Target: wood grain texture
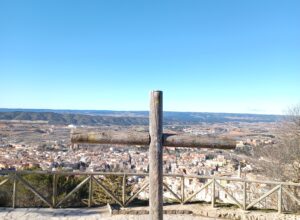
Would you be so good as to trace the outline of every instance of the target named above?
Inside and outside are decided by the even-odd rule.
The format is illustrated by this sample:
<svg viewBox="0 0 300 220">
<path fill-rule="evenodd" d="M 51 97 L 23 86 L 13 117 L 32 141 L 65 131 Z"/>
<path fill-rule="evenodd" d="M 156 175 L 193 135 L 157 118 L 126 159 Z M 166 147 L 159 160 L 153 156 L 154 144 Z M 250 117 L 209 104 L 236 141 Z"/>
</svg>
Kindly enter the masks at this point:
<svg viewBox="0 0 300 220">
<path fill-rule="evenodd" d="M 109 131 L 106 131 L 102 132 L 92 132 L 88 133 L 72 134 L 71 139 L 72 143 L 82 143 L 101 144 L 112 144 L 133 145 L 148 145 L 150 142 L 150 137 L 149 133 L 139 132 Z"/>
<path fill-rule="evenodd" d="M 76 134 L 73 134 L 71 138 L 72 143 L 80 143 L 103 144 L 108 144 L 131 145 L 150 145 L 150 137 L 149 133 L 143 132 L 136 132 L 114 131 L 105 131 L 106 132 Z M 232 139 L 226 138 L 213 137 L 195 136 L 184 134 L 166 134 L 168 133 L 162 135 L 162 146 L 176 147 L 199 148 L 224 149 L 235 149 L 236 145 L 236 141 Z"/>
<path fill-rule="evenodd" d="M 149 155 L 149 184 L 150 182 L 149 191 L 149 212 L 151 220 L 163 220 L 163 135 L 162 131 L 163 127 L 163 108 L 162 103 L 163 95 L 161 91 L 152 91 L 151 94 L 150 104 L 149 123 L 150 140 Z"/>
</svg>

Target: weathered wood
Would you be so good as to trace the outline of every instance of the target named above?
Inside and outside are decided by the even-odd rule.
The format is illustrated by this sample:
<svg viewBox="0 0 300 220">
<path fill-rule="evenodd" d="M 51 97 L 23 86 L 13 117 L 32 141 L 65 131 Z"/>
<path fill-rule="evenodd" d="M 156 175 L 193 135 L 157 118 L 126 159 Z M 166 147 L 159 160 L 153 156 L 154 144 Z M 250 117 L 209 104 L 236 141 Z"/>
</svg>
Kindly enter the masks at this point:
<svg viewBox="0 0 300 220">
<path fill-rule="evenodd" d="M 211 180 L 209 181 L 205 184 L 202 186 L 201 186 L 199 190 L 195 192 L 190 196 L 186 199 L 185 199 L 184 203 L 185 203 L 189 201 L 193 198 L 204 189 L 208 187 L 213 181 L 214 180 Z"/>
<path fill-rule="evenodd" d="M 277 203 L 278 209 L 278 213 L 281 213 L 282 211 L 282 187 L 281 184 L 278 190 L 278 194 L 277 197 L 278 195 Z"/>
<path fill-rule="evenodd" d="M 247 182 L 245 181 L 243 181 L 243 209 L 246 210 L 247 204 Z"/>
<path fill-rule="evenodd" d="M 186 178 L 204 179 L 209 180 L 206 184 L 202 186 L 199 190 L 193 193 L 192 195 L 185 199 L 184 203 L 188 202 L 204 189 L 208 187 L 213 181 L 213 179 L 218 180 L 223 180 L 235 182 L 240 182 L 243 186 L 244 195 L 243 198 L 243 207 L 250 208 L 246 206 L 247 194 L 247 184 L 256 183 L 265 184 L 276 185 L 278 190 L 278 185 L 282 185 L 283 193 L 290 197 L 294 201 L 300 205 L 300 199 L 298 198 L 283 186 L 291 186 L 300 187 L 300 184 L 298 183 L 280 182 L 268 181 L 250 180 L 237 178 L 219 177 L 196 175 L 172 174 L 164 174 L 165 177 L 178 177 L 180 178 L 184 176 Z M 14 181 L 15 175 L 34 174 L 62 175 L 91 175 L 101 175 L 105 176 L 108 175 L 119 175 L 124 176 L 124 174 L 127 176 L 146 176 L 150 175 L 147 173 L 136 173 L 106 172 L 73 172 L 51 171 L 28 171 L 20 170 L 22 171 L 6 170 L 1 170 L 0 175 L 7 176 L 13 183 Z M 127 201 L 125 205 L 128 205 L 134 199 L 130 198 L 131 201 Z M 16 188 L 17 184 L 13 186 L 15 192 L 17 191 Z M 264 194 L 262 200 L 266 198 Z M 16 207 L 16 197 L 14 203 Z M 142 190 L 148 186 L 147 184 Z M 270 191 L 266 193 L 269 195 Z M 17 183 L 17 178 L 15 182 Z"/>
<path fill-rule="evenodd" d="M 162 130 L 163 116 L 163 107 L 162 103 L 163 99 L 163 95 L 161 91 L 152 91 L 151 94 L 150 104 L 149 123 L 150 142 L 149 153 L 149 181 L 150 185 L 149 190 L 149 212 L 151 220 L 163 220 L 163 136 Z"/>
<path fill-rule="evenodd" d="M 0 186 L 5 184 L 9 179 L 4 179 L 4 180 L 0 182 Z"/>
<path fill-rule="evenodd" d="M 71 142 L 74 143 L 82 143 L 103 144 L 110 144 L 131 145 L 148 145 L 150 142 L 150 137 L 149 133 L 142 132 L 118 131 L 105 131 L 101 132 L 97 132 L 83 133 L 84 134 L 79 133 L 75 134 L 73 133 L 71 137 Z"/>
<path fill-rule="evenodd" d="M 125 206 L 126 206 L 136 198 L 143 190 L 149 186 L 149 182 L 145 182 L 143 186 L 133 195 L 131 196 L 125 204 Z"/>
<path fill-rule="evenodd" d="M 166 183 L 163 183 L 164 187 L 172 194 L 179 203 L 182 203 L 182 199 L 169 187 Z"/>
<path fill-rule="evenodd" d="M 15 172 L 13 179 L 13 188 L 12 203 L 12 208 L 16 208 L 17 191 L 17 175 Z"/>
<path fill-rule="evenodd" d="M 185 200 L 185 178 L 183 175 L 181 178 L 181 203 L 183 204 Z"/>
<path fill-rule="evenodd" d="M 131 132 L 117 131 L 104 131 L 96 133 L 95 132 L 87 133 L 82 133 L 72 134 L 71 139 L 72 143 L 80 143 L 103 144 L 108 144 L 131 145 L 150 145 L 150 137 L 149 133 L 141 132 L 137 132 L 129 131 Z M 193 136 L 185 134 L 169 134 L 165 133 L 162 137 L 162 142 L 163 146 L 176 147 L 200 148 L 223 149 L 235 149 L 236 145 L 236 141 L 228 138 L 212 137 L 197 136 Z"/>
<path fill-rule="evenodd" d="M 40 199 L 50 207 L 52 207 L 52 204 L 48 201 L 47 200 L 45 197 L 36 190 L 35 190 L 33 186 L 32 186 L 25 180 L 21 177 L 17 175 L 16 176 L 16 177 L 20 183 L 22 183 L 25 187 L 31 191 Z"/>
<path fill-rule="evenodd" d="M 216 181 L 214 177 L 212 181 L 211 197 L 211 205 L 213 209 L 215 206 L 215 183 Z"/>
<path fill-rule="evenodd" d="M 89 186 L 89 194 L 88 203 L 88 207 L 91 207 L 92 205 L 93 198 L 92 200 L 93 196 L 93 175 L 90 175 Z"/>
<path fill-rule="evenodd" d="M 108 189 L 97 179 L 92 176 L 90 177 L 93 178 L 95 182 L 98 186 L 100 186 L 101 189 L 109 196 L 113 199 L 122 207 L 123 207 L 123 205 L 121 201 L 115 196 L 114 196 L 112 192 Z"/>
<path fill-rule="evenodd" d="M 10 174 L 11 175 L 10 179 L 13 179 L 13 175 L 16 174 L 22 175 L 27 174 L 41 174 L 45 175 L 46 174 L 51 175 L 55 174 L 60 175 L 72 176 L 77 175 L 84 175 L 82 176 L 91 175 L 100 175 L 104 176 L 113 175 L 119 175 L 123 176 L 125 174 L 128 176 L 149 176 L 149 174 L 148 173 L 134 172 L 97 172 L 69 171 L 40 171 L 20 170 L 0 170 L 0 175 L 6 175 Z M 180 177 L 184 176 L 186 178 L 207 179 L 211 179 L 215 178 L 217 180 L 231 181 L 236 182 L 240 182 L 242 181 L 250 184 L 252 183 L 265 184 L 274 185 L 291 186 L 300 187 L 300 183 L 288 182 L 281 182 L 271 181 L 265 180 L 267 181 L 257 180 L 243 179 L 232 177 L 213 176 L 205 175 L 194 175 L 178 174 L 166 173 L 165 172 L 164 177 Z"/>
<path fill-rule="evenodd" d="M 229 196 L 229 198 L 231 198 L 234 202 L 234 203 L 240 207 L 242 210 L 243 207 L 239 201 L 232 195 L 230 194 L 232 193 L 227 192 L 229 191 L 225 189 L 221 184 L 216 181 L 215 180 L 215 184 Z"/>
<path fill-rule="evenodd" d="M 251 203 L 248 205 L 246 209 L 250 209 L 252 207 L 256 204 L 258 203 L 265 198 L 273 193 L 280 188 L 280 185 L 279 185 L 275 187 L 263 195 L 259 198 L 255 200 Z"/>
<path fill-rule="evenodd" d="M 87 183 L 91 177 L 90 176 L 86 178 L 80 183 L 70 192 L 60 201 L 56 204 L 56 208 L 57 207 L 60 205 L 69 198 L 70 198 L 71 195 L 80 189 L 83 185 Z"/>
<path fill-rule="evenodd" d="M 300 204 L 300 199 L 299 199 L 294 195 L 290 192 L 284 188 L 281 189 L 293 200 L 298 203 L 299 206 Z"/>
<path fill-rule="evenodd" d="M 122 199 L 123 205 L 125 205 L 126 199 L 125 194 L 126 196 L 126 174 L 123 175 L 122 188 Z"/>
<path fill-rule="evenodd" d="M 164 146 L 177 147 L 200 148 L 223 149 L 235 149 L 236 147 L 236 141 L 232 139 L 226 138 L 214 137 L 194 136 L 189 135 L 185 134 L 164 134 L 163 137 L 163 144 Z"/>
<path fill-rule="evenodd" d="M 56 173 L 55 175 L 54 173 L 52 182 L 53 188 L 52 203 L 52 207 L 55 207 L 57 202 L 57 181 L 58 179 Z"/>
</svg>

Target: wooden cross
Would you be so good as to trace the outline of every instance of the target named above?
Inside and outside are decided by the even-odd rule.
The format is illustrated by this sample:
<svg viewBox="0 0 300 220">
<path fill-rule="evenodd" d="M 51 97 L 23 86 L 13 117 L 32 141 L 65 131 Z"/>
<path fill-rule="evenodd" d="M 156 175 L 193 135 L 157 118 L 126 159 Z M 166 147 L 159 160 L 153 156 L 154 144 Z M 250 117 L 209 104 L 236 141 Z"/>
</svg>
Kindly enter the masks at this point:
<svg viewBox="0 0 300 220">
<path fill-rule="evenodd" d="M 152 91 L 150 101 L 149 126 L 149 133 L 141 132 L 131 132 L 109 131 L 95 133 L 73 134 L 71 138 L 72 143 L 86 143 L 109 144 L 136 145 L 149 145 L 149 211 L 151 220 L 163 220 L 163 146 L 178 147 L 192 147 L 201 148 L 224 149 L 234 149 L 236 145 L 235 141 L 230 139 L 210 138 L 206 138 L 188 135 L 166 134 L 163 133 L 163 98 L 162 91 Z"/>
</svg>

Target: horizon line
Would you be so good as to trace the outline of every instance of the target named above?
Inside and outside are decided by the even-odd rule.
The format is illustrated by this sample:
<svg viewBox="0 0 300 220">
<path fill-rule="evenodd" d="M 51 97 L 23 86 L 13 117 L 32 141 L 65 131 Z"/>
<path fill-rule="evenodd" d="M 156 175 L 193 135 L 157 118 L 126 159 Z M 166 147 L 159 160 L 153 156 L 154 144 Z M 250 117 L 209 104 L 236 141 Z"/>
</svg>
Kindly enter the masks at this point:
<svg viewBox="0 0 300 220">
<path fill-rule="evenodd" d="M 105 111 L 124 112 L 149 112 L 149 110 L 122 110 L 104 109 L 69 109 L 51 108 L 14 108 L 0 107 L 0 110 L 6 110 L 4 109 L 11 110 L 40 110 L 59 111 Z M 260 115 L 269 115 L 280 116 L 284 116 L 285 114 L 264 113 L 263 113 L 235 112 L 225 112 L 207 111 L 189 111 L 163 110 L 164 112 L 168 112 L 187 113 L 203 113 L 222 114 L 241 114 Z"/>
</svg>

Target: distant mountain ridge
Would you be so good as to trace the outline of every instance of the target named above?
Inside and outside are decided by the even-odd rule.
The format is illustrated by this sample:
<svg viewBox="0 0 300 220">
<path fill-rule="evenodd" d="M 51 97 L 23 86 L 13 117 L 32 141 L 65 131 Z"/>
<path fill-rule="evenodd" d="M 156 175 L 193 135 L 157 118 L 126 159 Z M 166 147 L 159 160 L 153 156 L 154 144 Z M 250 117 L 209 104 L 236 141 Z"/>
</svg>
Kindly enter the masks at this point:
<svg viewBox="0 0 300 220">
<path fill-rule="evenodd" d="M 0 108 L 0 120 L 26 120 L 33 121 L 40 120 L 47 121 L 51 124 L 64 124 L 87 125 L 148 125 L 148 111 L 123 111 L 101 110 L 62 110 L 40 109 L 8 109 Z M 164 114 L 164 124 L 195 124 L 203 122 L 209 123 L 226 122 L 275 122 L 281 120 L 284 116 L 276 115 L 246 114 L 230 113 L 217 113 L 195 112 L 174 112 L 166 111 Z"/>
</svg>

